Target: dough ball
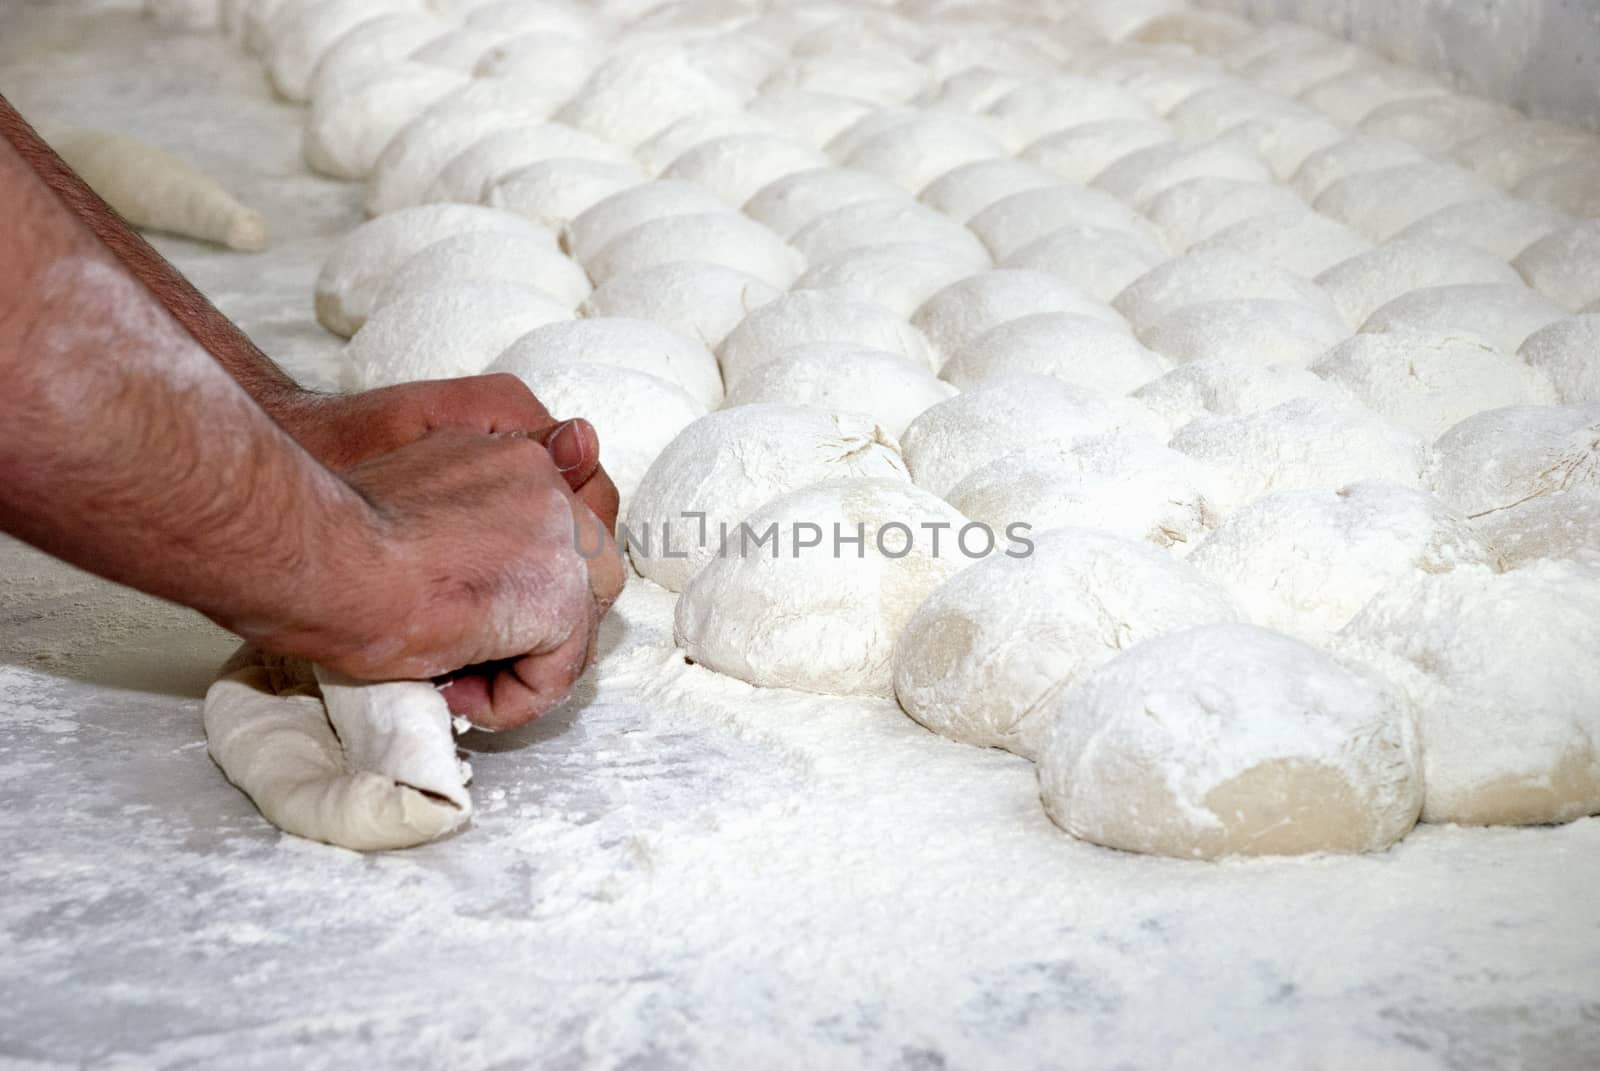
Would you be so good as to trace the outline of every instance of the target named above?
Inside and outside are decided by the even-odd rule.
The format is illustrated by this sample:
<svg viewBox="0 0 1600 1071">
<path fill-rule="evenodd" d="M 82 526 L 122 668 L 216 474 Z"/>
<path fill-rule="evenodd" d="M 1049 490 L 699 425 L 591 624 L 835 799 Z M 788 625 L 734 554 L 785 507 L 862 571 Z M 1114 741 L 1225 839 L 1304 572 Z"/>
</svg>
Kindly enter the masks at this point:
<svg viewBox="0 0 1600 1071">
<path fill-rule="evenodd" d="M 783 175 L 758 191 L 744 204 L 743 212 L 787 239 L 822 215 L 850 204 L 898 197 L 903 192 L 886 179 L 841 168 L 821 167 Z"/>
<path fill-rule="evenodd" d="M 585 83 L 606 56 L 602 43 L 596 37 L 555 30 L 532 29 L 503 39 L 479 55 L 473 74 L 480 78 L 494 78 L 525 88 L 532 99 L 560 103 L 570 99 Z"/>
<path fill-rule="evenodd" d="M 745 374 L 800 345 L 824 342 L 845 343 L 857 347 L 897 355 L 916 370 L 931 371 L 937 363 L 926 339 L 913 326 L 879 306 L 853 300 L 851 295 L 838 291 L 796 290 L 760 307 L 732 331 L 717 350 L 726 384 L 733 390 Z"/>
<path fill-rule="evenodd" d="M 1250 38 L 1258 31 L 1254 23 L 1240 16 L 1220 11 L 1197 11 L 1191 10 L 1156 16 L 1143 24 L 1126 39 L 1148 44 L 1184 46 L 1196 52 L 1215 55 L 1224 53 L 1240 40 Z"/>
<path fill-rule="evenodd" d="M 658 180 L 627 187 L 606 197 L 574 217 L 563 233 L 563 245 L 581 263 L 588 264 L 613 240 L 635 227 L 659 218 L 722 212 L 727 207 L 714 193 L 694 183 L 682 181 Z"/>
<path fill-rule="evenodd" d="M 1191 252 L 1150 270 L 1118 294 L 1112 303 L 1139 332 L 1152 327 L 1164 316 L 1187 305 L 1236 299 L 1263 299 L 1299 303 L 1314 311 L 1335 312 L 1331 299 L 1316 284 L 1226 248 L 1202 252 Z"/>
<path fill-rule="evenodd" d="M 906 468 L 892 440 L 870 420 L 851 413 L 832 413 L 811 407 L 757 404 L 719 410 L 686 427 L 659 455 L 645 475 L 626 513 L 627 545 L 636 570 L 671 591 L 682 591 L 692 576 L 716 556 L 722 526 L 737 538 L 737 525 L 757 507 L 789 491 L 832 479 L 877 477 L 908 481 Z"/>
<path fill-rule="evenodd" d="M 1600 566 L 1600 491 L 1579 487 L 1566 492 L 1540 496 L 1478 517 L 1472 522 L 1473 528 L 1501 557 L 1506 568 L 1517 568 L 1529 562 L 1547 559 L 1568 560 Z"/>
<path fill-rule="evenodd" d="M 738 112 L 746 96 L 738 87 L 697 67 L 681 49 L 671 46 L 621 51 L 600 65 L 580 90 L 556 115 L 556 119 L 626 147 L 635 147 L 683 116 L 699 111 Z"/>
<path fill-rule="evenodd" d="M 1177 183 L 1149 200 L 1142 210 L 1165 236 L 1168 247 L 1175 250 L 1186 250 L 1229 226 L 1248 219 L 1304 210 L 1304 205 L 1294 193 L 1276 183 L 1226 178 L 1201 177 Z"/>
<path fill-rule="evenodd" d="M 919 414 L 957 393 L 955 388 L 907 360 L 902 354 L 871 350 L 845 343 L 808 343 L 786 349 L 782 355 L 744 372 L 726 402 L 727 407 L 758 403 L 782 403 L 812 406 L 832 411 L 854 411 L 868 416 L 892 437 L 899 437 Z"/>
<path fill-rule="evenodd" d="M 1233 299 L 1186 304 L 1171 310 L 1139 334 L 1146 346 L 1178 363 L 1219 359 L 1241 363 L 1307 366 L 1348 335 L 1341 316 L 1329 309 L 1293 301 L 1250 299 Z"/>
<path fill-rule="evenodd" d="M 1384 241 L 1441 207 L 1496 196 L 1499 191 L 1466 169 L 1426 160 L 1365 171 L 1339 179 L 1320 194 L 1312 204 L 1315 209 L 1355 228 L 1376 241 Z"/>
<path fill-rule="evenodd" d="M 1086 185 L 1115 162 L 1139 150 L 1173 142 L 1176 136 L 1170 124 L 1154 119 L 1099 119 L 1056 130 L 1045 135 L 1023 149 L 1018 155 L 1018 159 L 1037 165 L 1066 182 Z"/>
<path fill-rule="evenodd" d="M 1571 223 L 1568 219 L 1554 210 L 1510 197 L 1498 197 L 1462 202 L 1446 206 L 1421 218 L 1395 235 L 1396 240 L 1442 241 L 1462 244 L 1508 261 L 1513 259 L 1535 242 Z"/>
<path fill-rule="evenodd" d="M 1212 498 L 1221 477 L 1204 464 L 1168 448 L 1145 434 L 1114 433 L 1063 443 L 1037 443 L 1002 457 L 969 473 L 944 496 L 967 517 L 1003 532 L 1013 523 L 1026 523 L 1034 532 L 1064 527 L 1091 528 L 1181 551 L 1197 542 L 1219 519 Z"/>
<path fill-rule="evenodd" d="M 931 113 L 926 117 L 901 123 L 866 140 L 840 159 L 842 166 L 878 175 L 891 181 L 909 193 L 916 194 L 941 175 L 956 167 L 976 161 L 1004 157 L 1005 149 L 978 121 L 957 115 Z"/>
<path fill-rule="evenodd" d="M 1415 97 L 1443 94 L 1447 91 L 1433 75 L 1423 71 L 1369 58 L 1345 73 L 1331 77 L 1308 88 L 1299 99 L 1343 122 L 1356 124 L 1383 105 Z"/>
<path fill-rule="evenodd" d="M 531 351 L 516 345 L 496 359 L 487 371 L 513 373 L 523 380 L 550 412 L 560 418 L 581 416 L 594 425 L 600 446 L 600 461 L 618 489 L 621 510 L 625 511 L 652 462 L 685 427 L 707 414 L 707 407 L 677 384 L 648 373 L 615 364 L 521 359 Z M 598 535 L 593 532 L 582 534 L 583 546 L 592 548 Z"/>
<path fill-rule="evenodd" d="M 1420 489 L 1378 481 L 1362 481 L 1335 490 L 1307 489 L 1271 493 L 1230 514 L 1188 557 L 1189 563 L 1211 580 L 1231 592 L 1250 621 L 1322 646 L 1385 586 L 1418 573 L 1441 573 L 1465 564 L 1498 566 L 1497 555 L 1462 517 Z"/>
<path fill-rule="evenodd" d="M 1377 595 L 1340 636 L 1344 649 L 1371 664 L 1411 693 L 1417 709 L 1424 756 L 1424 821 L 1470 824 L 1535 824 L 1566 821 L 1600 812 L 1600 757 L 1593 742 L 1600 737 L 1600 672 L 1593 654 L 1600 646 L 1600 569 L 1568 562 L 1541 561 L 1501 574 L 1486 568 L 1461 568 L 1446 573 L 1408 577 Z"/>
<path fill-rule="evenodd" d="M 1499 352 L 1480 337 L 1465 332 L 1409 331 L 1379 334 L 1359 334 L 1333 348 L 1312 367 L 1316 373 L 1346 389 L 1376 413 L 1431 442 L 1455 424 L 1473 414 L 1507 404 L 1535 404 L 1553 400 L 1549 386 L 1523 364 Z"/>
<path fill-rule="evenodd" d="M 859 99 L 883 106 L 899 104 L 925 91 L 932 82 L 930 72 L 913 60 L 887 48 L 866 46 L 797 56 L 774 72 L 759 88 L 764 95 L 794 89 L 830 93 Z"/>
<path fill-rule="evenodd" d="M 495 359 L 494 370 L 510 371 L 528 378 L 527 371 L 536 367 L 599 364 L 624 368 L 648 374 L 678 386 L 706 410 L 717 407 L 725 397 L 716 359 L 703 344 L 650 321 L 621 318 L 591 318 L 547 324 L 521 337 Z"/>
<path fill-rule="evenodd" d="M 1408 98 L 1380 105 L 1361 120 L 1360 128 L 1377 134 L 1397 137 L 1427 153 L 1446 154 L 1457 144 L 1522 117 L 1516 110 L 1500 103 L 1460 93 L 1447 93 Z"/>
<path fill-rule="evenodd" d="M 1223 356 L 1181 365 L 1134 391 L 1132 396 L 1154 412 L 1172 432 L 1202 416 L 1236 416 L 1259 412 L 1294 399 L 1312 399 L 1348 403 L 1355 401 L 1349 392 L 1303 368 L 1288 365 L 1240 363 Z"/>
<path fill-rule="evenodd" d="M 987 250 L 970 231 L 960 224 L 907 198 L 856 202 L 824 213 L 794 234 L 790 240 L 812 265 L 856 248 L 891 243 L 912 242 L 942 246 L 965 258 L 973 270 L 989 267 L 992 262 Z"/>
<path fill-rule="evenodd" d="M 1154 417 L 1141 405 L 1126 399 L 1098 399 L 1049 376 L 1010 375 L 984 383 L 932 408 L 912 422 L 901 442 L 906 460 L 916 484 L 941 496 L 976 468 L 1035 443 L 1060 442 L 1120 430 L 1154 430 Z"/>
<path fill-rule="evenodd" d="M 1534 369 L 1545 375 L 1553 386 L 1557 401 L 1565 404 L 1600 403 L 1600 315 L 1589 313 L 1565 318 L 1545 326 L 1529 335 L 1517 350 L 1518 356 Z"/>
<path fill-rule="evenodd" d="M 1308 203 L 1314 203 L 1321 194 L 1344 178 L 1395 166 L 1420 162 L 1425 158 L 1418 150 L 1396 138 L 1354 132 L 1350 137 L 1308 155 L 1290 179 L 1290 186 Z"/>
<path fill-rule="evenodd" d="M 841 132 L 873 110 L 873 103 L 838 93 L 789 89 L 762 93 L 753 99 L 748 106 L 751 114 L 784 124 L 791 134 L 818 148 L 825 146 Z"/>
<path fill-rule="evenodd" d="M 1520 282 L 1515 272 L 1500 258 L 1459 243 L 1416 239 L 1394 239 L 1327 269 L 1315 279 L 1332 298 L 1351 326 L 1359 325 L 1382 306 L 1408 292 L 1428 287 L 1462 284 L 1487 284 L 1514 285 Z"/>
<path fill-rule="evenodd" d="M 919 194 L 919 202 L 964 224 L 996 202 L 1015 193 L 1061 187 L 1059 183 L 1047 172 L 1033 165 L 1005 157 L 996 159 L 985 159 L 956 166 L 929 183 Z"/>
<path fill-rule="evenodd" d="M 1579 488 L 1600 486 L 1600 403 L 1560 406 L 1512 406 L 1484 411 L 1463 420 L 1438 437 L 1429 451 L 1424 477 L 1427 486 L 1449 505 L 1473 519 L 1535 498 Z"/>
<path fill-rule="evenodd" d="M 1299 640 L 1246 624 L 1216 624 L 1177 631 L 1139 644 L 1089 675 L 1078 687 L 1048 699 L 1039 718 L 1048 722 L 1038 765 L 1041 795 L 1051 819 L 1076 837 L 1109 847 L 1181 858 L 1379 851 L 1399 840 L 1414 826 L 1422 801 L 1421 755 L 1410 706 L 1403 694 L 1374 674 L 1349 667 Z"/>
<path fill-rule="evenodd" d="M 769 183 L 786 176 L 824 166 L 829 162 L 818 150 L 801 142 L 769 135 L 748 134 L 723 137 L 700 143 L 676 158 L 662 173 L 662 177 L 698 183 L 716 194 L 736 209 Z"/>
<path fill-rule="evenodd" d="M 1218 143 L 1254 153 L 1263 159 L 1278 180 L 1286 183 L 1312 154 L 1342 141 L 1349 134 L 1346 127 L 1316 113 L 1287 110 L 1261 113 L 1241 120 L 1222 131 L 1216 139 Z"/>
<path fill-rule="evenodd" d="M 1082 528 L 1063 528 L 1031 535 L 1031 552 L 1021 556 L 998 554 L 967 569 L 935 590 L 910 618 L 899 639 L 894 658 L 895 695 L 908 714 L 933 732 L 973 746 L 1002 748 L 1033 759 L 1047 726 L 1042 714 L 1051 696 L 1073 685 L 1121 650 L 1171 630 L 1238 619 L 1230 597 L 1184 563 L 1149 545 Z"/>
<path fill-rule="evenodd" d="M 343 35 L 373 16 L 403 10 L 411 6 L 403 0 L 334 0 L 317 5 L 297 6 L 273 20 L 269 27 L 269 41 L 265 56 L 267 73 L 275 90 L 284 98 L 297 103 L 305 103 L 316 66 L 326 51 Z"/>
<path fill-rule="evenodd" d="M 425 294 L 437 288 L 468 279 L 494 280 L 528 285 L 573 308 L 590 294 L 589 278 L 577 264 L 552 248 L 547 236 L 530 237 L 524 234 L 488 231 L 462 234 L 429 245 L 401 265 L 388 279 L 373 302 L 374 311 L 399 299 Z"/>
<path fill-rule="evenodd" d="M 966 519 L 934 496 L 896 479 L 843 479 L 816 484 L 771 500 L 744 519 L 749 530 L 759 537 L 774 525 L 778 551 L 764 552 L 736 537 L 728 556 L 713 559 L 690 580 L 676 608 L 674 637 L 692 661 L 759 686 L 793 688 L 822 694 L 893 696 L 893 647 L 911 614 L 933 590 L 972 561 L 955 544 Z M 839 536 L 864 539 L 863 548 L 834 543 Z M 925 525 L 943 526 L 939 550 Z"/>
<path fill-rule="evenodd" d="M 331 93 L 343 92 L 380 77 L 385 70 L 401 63 L 418 47 L 439 35 L 447 27 L 444 21 L 432 15 L 415 12 L 397 12 L 377 15 L 360 22 L 340 36 L 324 51 L 317 64 L 307 88 L 306 100 L 314 104 Z"/>
<path fill-rule="evenodd" d="M 1507 353 L 1515 352 L 1525 339 L 1539 329 L 1564 317 L 1564 309 L 1521 283 L 1511 284 L 1460 284 L 1425 288 L 1405 293 L 1375 310 L 1362 325 L 1363 332 L 1409 331 L 1421 333 L 1452 330 L 1472 332 Z"/>
<path fill-rule="evenodd" d="M 1600 167 L 1600 150 L 1532 173 L 1517 184 L 1514 191 L 1517 196 L 1529 199 L 1575 217 L 1590 219 L 1600 216 Z"/>
<path fill-rule="evenodd" d="M 800 272 L 805 262 L 798 252 L 766 228 L 737 213 L 726 211 L 672 216 L 654 219 L 629 229 L 606 244 L 586 265 L 597 286 L 625 274 L 670 263 L 695 260 L 718 264 L 751 275 L 778 289 L 786 288 Z"/>
<path fill-rule="evenodd" d="M 714 264 L 682 260 L 620 275 L 599 286 L 579 310 L 584 317 L 625 317 L 653 321 L 680 334 L 700 340 L 707 348 L 715 349 L 750 312 L 777 298 L 782 292 L 770 284 L 744 272 Z"/>
<path fill-rule="evenodd" d="M 1577 310 L 1600 299 L 1600 221 L 1588 221 L 1553 233 L 1535 242 L 1515 258 L 1514 266 L 1528 284 L 1570 310 Z"/>
<path fill-rule="evenodd" d="M 1246 150 L 1213 142 L 1177 141 L 1155 145 L 1133 152 L 1111 164 L 1094 179 L 1092 185 L 1113 194 L 1127 203 L 1141 208 L 1157 195 L 1185 180 L 1200 177 L 1227 178 L 1270 183 L 1273 176 L 1264 162 L 1256 155 Z"/>
<path fill-rule="evenodd" d="M 361 224 L 342 239 L 323 264 L 315 285 L 315 308 L 317 319 L 331 332 L 348 337 L 360 328 L 390 275 L 422 250 L 441 240 L 464 234 L 489 232 L 512 234 L 555 250 L 554 237 L 549 231 L 514 214 L 480 206 L 441 204 L 403 209 Z"/>
<path fill-rule="evenodd" d="M 1097 299 L 1109 301 L 1133 283 L 1167 260 L 1167 255 L 1153 239 L 1133 232 L 1083 226 L 1066 226 L 1057 229 L 1004 258 L 999 265 L 1003 268 L 1040 271 L 1056 276 Z"/>
<path fill-rule="evenodd" d="M 1229 476 L 1232 498 L 1223 503 L 1224 512 L 1276 490 L 1311 489 L 1333 490 L 1364 479 L 1380 479 L 1415 487 L 1424 463 L 1424 443 L 1417 435 L 1395 426 L 1355 402 L 1300 397 L 1257 412 L 1225 417 L 1202 417 L 1181 428 L 1168 444 L 1174 448 L 1216 466 Z"/>
<path fill-rule="evenodd" d="M 336 87 L 317 98 L 307 116 L 302 141 L 303 155 L 308 167 L 322 175 L 345 180 L 360 180 L 372 173 L 385 149 L 397 133 L 421 113 L 467 83 L 460 73 L 416 64 L 394 66 L 366 81 L 346 87 Z"/>
<path fill-rule="evenodd" d="M 991 328 L 1020 317 L 1041 313 L 1069 313 L 1094 318 L 1114 327 L 1125 328 L 1125 322 L 1115 310 L 1052 274 L 1020 269 L 1005 269 L 979 273 L 946 287 L 922 304 L 910 321 L 929 340 L 940 365 L 966 343 Z"/>
<path fill-rule="evenodd" d="M 1024 84 L 995 102 L 986 113 L 1012 151 L 1020 150 L 1048 134 L 1095 121 L 1124 120 L 1149 122 L 1156 118 L 1154 112 L 1144 101 L 1120 87 L 1102 80 L 1068 75 L 1061 75 Z"/>
<path fill-rule="evenodd" d="M 1232 126 L 1247 119 L 1269 114 L 1278 114 L 1321 117 L 1314 111 L 1246 83 L 1230 80 L 1202 90 L 1182 100 L 1168 112 L 1166 118 L 1184 136 L 1199 142 L 1216 138 Z"/>
<path fill-rule="evenodd" d="M 1129 232 L 1132 238 L 1148 240 L 1148 247 L 1159 255 L 1158 235 L 1148 222 L 1136 212 L 1102 191 L 1066 186 L 1054 186 L 1018 192 L 1001 198 L 970 218 L 967 224 L 998 260 L 1009 256 L 1065 226 L 1090 227 Z"/>
<path fill-rule="evenodd" d="M 469 278 L 397 300 L 372 313 L 344 350 L 341 383 L 347 389 L 361 390 L 419 380 L 452 378 L 479 374 L 504 349 L 526 333 L 544 325 L 573 318 L 571 310 L 542 291 L 514 283 Z"/>
<path fill-rule="evenodd" d="M 511 125 L 480 138 L 458 153 L 440 170 L 421 198 L 425 202 L 443 201 L 482 202 L 501 181 L 516 172 L 553 159 L 587 159 L 632 167 L 633 160 L 623 150 L 563 124 L 552 123 Z"/>
<path fill-rule="evenodd" d="M 1103 318 L 1065 312 L 1048 312 L 1022 316 L 993 327 L 964 342 L 940 369 L 940 377 L 966 390 L 998 377 L 1015 374 L 1049 375 L 1080 391 L 1095 395 L 1120 396 L 1161 375 L 1167 367 L 1160 357 L 1133 339 L 1127 331 Z"/>
<path fill-rule="evenodd" d="M 508 210 L 541 223 L 558 234 L 576 217 L 606 198 L 647 181 L 634 165 L 571 157 L 561 157 L 544 160 L 512 172 L 493 185 L 486 196 L 486 203 Z"/>
<path fill-rule="evenodd" d="M 970 253 L 959 253 L 948 247 L 916 242 L 906 242 L 859 247 L 813 263 L 792 285 L 792 290 L 836 290 L 848 293 L 854 298 L 881 306 L 898 316 L 908 318 L 934 293 L 988 265 L 975 263 Z"/>
<path fill-rule="evenodd" d="M 1594 150 L 1596 144 L 1594 135 L 1553 121 L 1525 118 L 1520 121 L 1495 126 L 1453 147 L 1450 154 L 1489 181 L 1509 190 L 1534 172 Z"/>
<path fill-rule="evenodd" d="M 770 120 L 744 112 L 710 110 L 691 113 L 675 121 L 637 147 L 633 154 L 648 173 L 659 176 L 678 158 L 704 142 L 748 135 L 778 137 L 782 132 Z"/>
</svg>

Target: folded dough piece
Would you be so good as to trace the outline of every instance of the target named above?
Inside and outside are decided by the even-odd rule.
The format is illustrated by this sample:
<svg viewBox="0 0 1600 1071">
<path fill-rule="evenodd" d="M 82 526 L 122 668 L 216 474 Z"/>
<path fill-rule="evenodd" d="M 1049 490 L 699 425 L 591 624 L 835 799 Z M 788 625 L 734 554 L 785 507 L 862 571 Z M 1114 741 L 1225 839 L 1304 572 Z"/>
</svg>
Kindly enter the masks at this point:
<svg viewBox="0 0 1600 1071">
<path fill-rule="evenodd" d="M 53 148 L 99 196 L 135 227 L 156 230 L 218 244 L 238 251 L 255 252 L 267 248 L 269 238 L 261 215 L 237 202 L 216 180 L 161 149 L 116 133 L 88 129 L 65 131 L 50 139 Z"/>
<path fill-rule="evenodd" d="M 278 659 L 245 647 L 228 663 L 205 697 L 204 720 L 210 753 L 229 780 L 248 795 L 267 819 L 285 832 L 362 852 L 422 845 L 459 827 L 470 818 L 469 767 L 457 760 L 447 703 L 430 683 L 415 681 L 363 683 L 299 661 Z"/>
</svg>

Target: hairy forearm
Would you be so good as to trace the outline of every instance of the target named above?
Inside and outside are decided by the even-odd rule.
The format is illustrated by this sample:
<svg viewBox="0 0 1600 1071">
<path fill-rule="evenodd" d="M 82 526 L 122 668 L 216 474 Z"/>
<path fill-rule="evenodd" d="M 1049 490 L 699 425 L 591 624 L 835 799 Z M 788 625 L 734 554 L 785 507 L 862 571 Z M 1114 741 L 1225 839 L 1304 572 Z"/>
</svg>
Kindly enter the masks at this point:
<svg viewBox="0 0 1600 1071">
<path fill-rule="evenodd" d="M 374 557 L 376 520 L 359 495 L 298 447 L 206 353 L 180 322 L 60 200 L 5 139 L 0 144 L 0 325 L 0 527 L 53 554 L 119 582 L 192 606 L 247 637 L 265 633 L 302 637 L 292 645 L 320 651 L 339 646 L 336 576 L 350 574 L 352 560 Z"/>
<path fill-rule="evenodd" d="M 305 392 L 266 355 L 71 170 L 16 111 L 0 95 L 0 135 L 51 192 L 150 293 L 182 328 L 270 413 L 293 402 Z"/>
</svg>

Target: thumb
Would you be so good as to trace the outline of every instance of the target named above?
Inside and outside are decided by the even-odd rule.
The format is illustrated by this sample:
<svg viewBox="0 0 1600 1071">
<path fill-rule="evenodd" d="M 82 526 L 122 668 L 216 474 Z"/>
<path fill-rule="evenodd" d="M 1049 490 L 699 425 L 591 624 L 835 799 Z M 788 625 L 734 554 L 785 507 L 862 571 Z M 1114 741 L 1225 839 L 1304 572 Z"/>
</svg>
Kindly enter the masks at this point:
<svg viewBox="0 0 1600 1071">
<path fill-rule="evenodd" d="M 570 488 L 576 490 L 582 487 L 593 475 L 599 465 L 599 445 L 597 432 L 589 422 L 581 418 L 573 418 L 542 429 L 528 431 L 528 437 L 544 446 Z"/>
</svg>

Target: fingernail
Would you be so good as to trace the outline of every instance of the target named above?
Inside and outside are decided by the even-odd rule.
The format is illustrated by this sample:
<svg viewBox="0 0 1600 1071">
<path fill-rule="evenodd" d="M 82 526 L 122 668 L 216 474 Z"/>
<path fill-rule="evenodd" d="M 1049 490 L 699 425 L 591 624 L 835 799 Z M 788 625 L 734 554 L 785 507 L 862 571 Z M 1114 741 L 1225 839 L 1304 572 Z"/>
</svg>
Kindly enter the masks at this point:
<svg viewBox="0 0 1600 1071">
<path fill-rule="evenodd" d="M 583 447 L 576 429 L 577 420 L 568 420 L 560 425 L 548 441 L 547 450 L 560 472 L 565 473 L 575 469 L 583 462 Z"/>
</svg>

